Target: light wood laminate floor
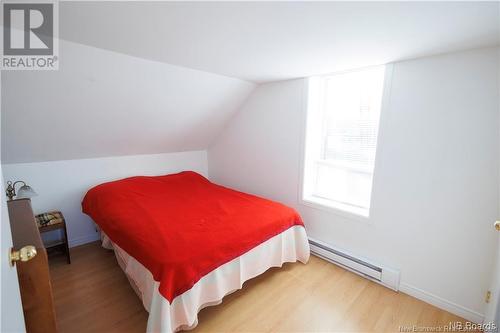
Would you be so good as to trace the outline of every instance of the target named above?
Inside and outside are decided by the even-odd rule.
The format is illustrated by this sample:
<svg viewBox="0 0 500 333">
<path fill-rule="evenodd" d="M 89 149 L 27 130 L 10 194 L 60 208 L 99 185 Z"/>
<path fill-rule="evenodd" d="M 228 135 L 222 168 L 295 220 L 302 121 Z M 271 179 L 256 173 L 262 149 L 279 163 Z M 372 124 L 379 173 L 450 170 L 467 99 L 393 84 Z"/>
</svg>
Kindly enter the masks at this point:
<svg viewBox="0 0 500 333">
<path fill-rule="evenodd" d="M 458 317 L 402 293 L 397 293 L 316 257 L 312 256 L 308 264 L 286 264 L 280 269 L 271 269 L 261 276 L 246 282 L 243 289 L 225 297 L 222 304 L 202 310 L 199 315 L 199 325 L 193 332 L 366 332 L 370 331 L 387 332 L 399 332 L 399 326 L 420 327 L 443 326 L 456 321 L 465 322 Z M 104 249 L 96 242 L 71 249 L 72 264 L 66 264 L 64 256 L 51 258 L 50 268 L 58 324 L 60 333 L 97 332 L 145 332 L 148 315 L 116 262 L 113 252 Z"/>
</svg>

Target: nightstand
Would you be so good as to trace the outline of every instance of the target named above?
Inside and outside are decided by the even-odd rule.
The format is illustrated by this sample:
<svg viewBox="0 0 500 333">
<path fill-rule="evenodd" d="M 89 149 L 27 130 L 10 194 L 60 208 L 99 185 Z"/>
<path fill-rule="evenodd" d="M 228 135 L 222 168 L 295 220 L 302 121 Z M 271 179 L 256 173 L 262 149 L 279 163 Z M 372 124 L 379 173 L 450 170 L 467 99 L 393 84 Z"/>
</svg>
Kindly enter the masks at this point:
<svg viewBox="0 0 500 333">
<path fill-rule="evenodd" d="M 52 250 L 61 249 L 66 255 L 68 264 L 71 263 L 68 240 L 65 220 L 61 212 L 57 211 L 47 212 L 48 213 L 39 214 L 35 216 L 38 227 L 40 234 L 56 230 L 63 230 L 63 236 L 60 240 L 53 242 L 45 244 L 45 249 L 46 247 L 48 253 Z"/>
</svg>

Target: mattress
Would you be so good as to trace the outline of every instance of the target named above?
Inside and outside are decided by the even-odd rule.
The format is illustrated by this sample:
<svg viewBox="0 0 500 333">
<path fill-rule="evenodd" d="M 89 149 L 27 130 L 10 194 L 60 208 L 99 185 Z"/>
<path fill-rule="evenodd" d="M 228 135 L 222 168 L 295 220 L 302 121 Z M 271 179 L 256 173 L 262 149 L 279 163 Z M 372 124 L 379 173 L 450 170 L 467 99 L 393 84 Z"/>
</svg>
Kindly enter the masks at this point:
<svg viewBox="0 0 500 333">
<path fill-rule="evenodd" d="M 149 313 L 147 332 L 156 332 L 167 333 L 195 328 L 198 322 L 197 313 L 205 307 L 221 303 L 224 296 L 230 293 L 242 288 L 244 282 L 263 273 L 271 267 L 281 267 L 284 263 L 299 261 L 306 264 L 310 255 L 308 240 L 305 230 L 302 226 L 293 226 L 260 244 L 247 252 L 215 269 L 196 282 L 191 288 L 175 298 L 170 303 L 159 291 L 159 282 L 155 281 L 150 271 L 120 247 L 112 242 L 105 233 L 101 232 L 102 245 L 106 248 L 113 249 L 119 264 L 129 280 L 132 287 L 140 298 L 144 307 Z"/>
<path fill-rule="evenodd" d="M 159 292 L 170 302 L 194 286 L 196 282 L 217 268 L 249 251 L 264 242 L 290 228 L 297 226 L 304 228 L 300 215 L 292 208 L 277 202 L 214 184 L 201 175 L 191 171 L 185 171 L 180 173 L 161 176 L 137 176 L 98 185 L 89 190 L 82 201 L 82 210 L 95 221 L 111 240 L 149 270 L 155 281 L 159 281 Z"/>
</svg>

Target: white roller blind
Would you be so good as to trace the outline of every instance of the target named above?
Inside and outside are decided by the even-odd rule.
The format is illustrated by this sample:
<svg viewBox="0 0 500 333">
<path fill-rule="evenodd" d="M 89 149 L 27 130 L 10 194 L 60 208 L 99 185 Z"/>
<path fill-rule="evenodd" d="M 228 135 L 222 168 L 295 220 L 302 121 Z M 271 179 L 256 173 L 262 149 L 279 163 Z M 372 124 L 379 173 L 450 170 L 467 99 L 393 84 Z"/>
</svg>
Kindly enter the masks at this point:
<svg viewBox="0 0 500 333">
<path fill-rule="evenodd" d="M 336 162 L 343 165 L 368 171 L 373 169 L 378 131 L 384 75 L 384 67 L 377 67 L 368 70 L 353 72 L 326 77 L 324 86 L 325 90 L 323 107 L 325 127 L 323 135 L 323 152 L 322 159 Z"/>
</svg>

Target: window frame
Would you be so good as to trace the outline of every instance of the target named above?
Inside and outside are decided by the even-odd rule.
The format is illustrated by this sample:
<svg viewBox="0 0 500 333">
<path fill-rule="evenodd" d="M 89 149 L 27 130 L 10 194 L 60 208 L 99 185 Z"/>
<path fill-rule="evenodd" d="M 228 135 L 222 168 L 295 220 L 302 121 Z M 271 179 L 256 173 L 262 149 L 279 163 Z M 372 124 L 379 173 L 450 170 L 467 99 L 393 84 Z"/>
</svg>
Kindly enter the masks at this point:
<svg viewBox="0 0 500 333">
<path fill-rule="evenodd" d="M 382 151 L 386 120 L 388 116 L 394 66 L 392 63 L 366 67 L 343 71 L 335 72 L 323 75 L 305 78 L 303 82 L 303 88 L 302 109 L 303 115 L 301 143 L 301 155 L 299 171 L 298 202 L 303 205 L 318 210 L 325 211 L 350 220 L 365 222 L 370 224 L 373 210 L 373 195 L 377 182 L 377 172 L 380 162 L 380 152 Z M 311 81 L 320 77 L 362 71 L 379 66 L 385 66 L 385 71 L 377 137 L 377 143 L 375 149 L 375 161 L 373 170 L 370 200 L 370 209 L 361 208 L 327 199 L 316 198 L 312 199 L 305 195 L 305 179 L 307 153 L 307 134 L 310 118 L 308 112 L 310 105 L 309 99 L 311 86 Z"/>
</svg>

